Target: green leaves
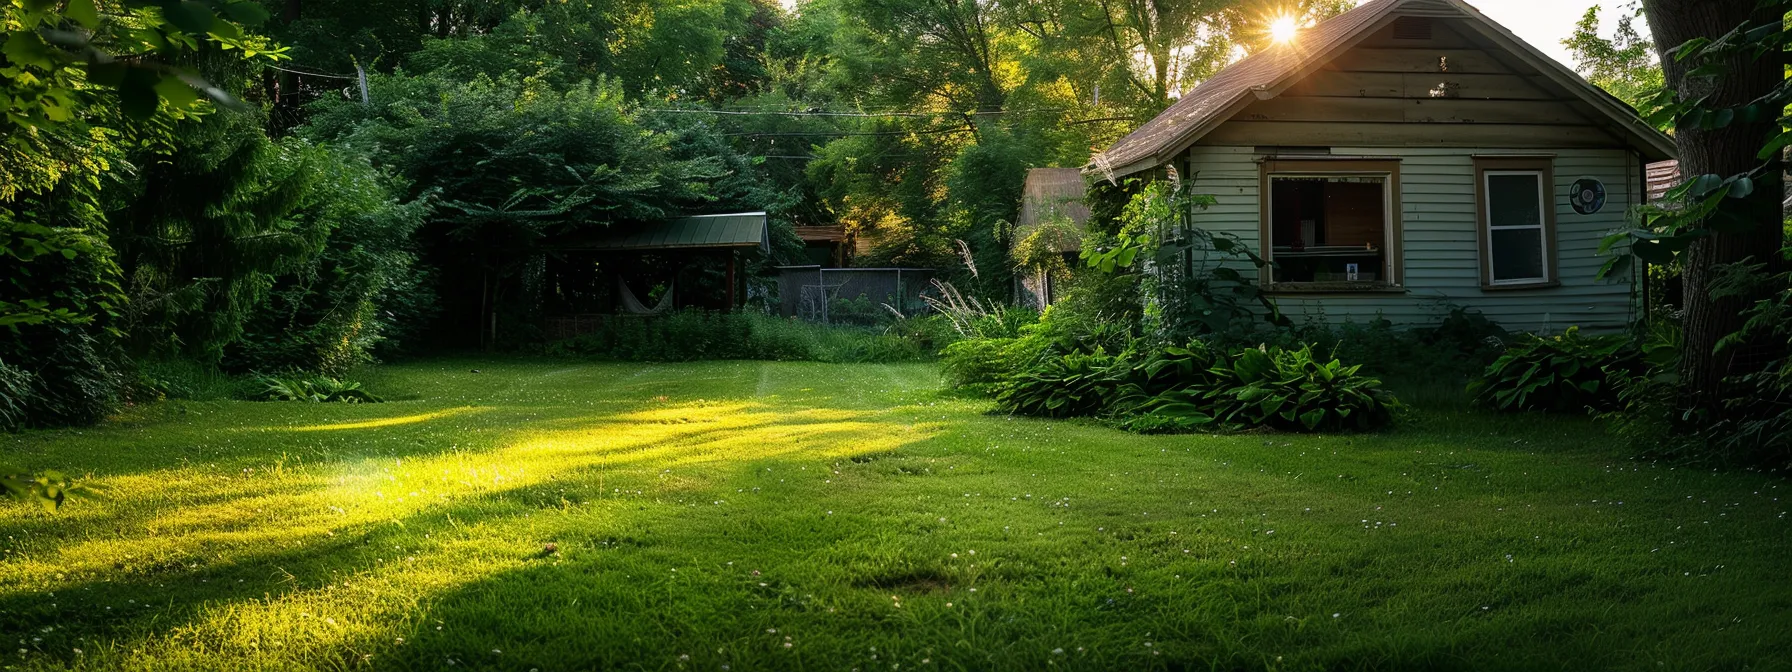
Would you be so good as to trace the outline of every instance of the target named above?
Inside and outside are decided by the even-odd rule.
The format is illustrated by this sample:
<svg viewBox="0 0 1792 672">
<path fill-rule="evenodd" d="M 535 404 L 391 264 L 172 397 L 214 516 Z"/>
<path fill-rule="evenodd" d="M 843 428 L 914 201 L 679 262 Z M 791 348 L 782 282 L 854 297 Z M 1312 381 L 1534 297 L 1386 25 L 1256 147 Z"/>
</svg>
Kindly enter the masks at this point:
<svg viewBox="0 0 1792 672">
<path fill-rule="evenodd" d="M 1534 410 L 1576 412 L 1589 408 L 1604 409 L 1616 403 L 1616 392 L 1608 382 L 1614 375 L 1634 375 L 1643 363 L 1643 352 L 1626 336 L 1582 336 L 1577 328 L 1572 327 L 1560 336 L 1549 338 L 1527 335 L 1485 370 L 1468 388 L 1479 401 L 1501 411 Z"/>
<path fill-rule="evenodd" d="M 55 512 L 71 497 L 92 496 L 92 489 L 57 471 L 49 470 L 32 473 L 0 464 L 0 493 L 15 499 L 39 502 L 47 512 Z"/>
</svg>

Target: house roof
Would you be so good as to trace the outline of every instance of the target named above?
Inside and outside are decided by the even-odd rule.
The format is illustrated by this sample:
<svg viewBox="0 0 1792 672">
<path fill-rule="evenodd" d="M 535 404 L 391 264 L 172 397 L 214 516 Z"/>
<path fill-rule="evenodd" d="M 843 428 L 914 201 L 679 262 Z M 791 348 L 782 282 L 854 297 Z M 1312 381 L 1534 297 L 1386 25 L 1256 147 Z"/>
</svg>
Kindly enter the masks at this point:
<svg viewBox="0 0 1792 672">
<path fill-rule="evenodd" d="M 1483 37 L 1508 50 L 1572 94 L 1614 121 L 1628 142 L 1652 161 L 1674 156 L 1673 141 L 1640 119 L 1633 109 L 1527 43 L 1461 0 L 1373 0 L 1301 32 L 1300 39 L 1256 52 L 1222 70 L 1187 93 L 1165 111 L 1096 156 L 1086 170 L 1109 180 L 1168 163 L 1171 158 L 1253 101 L 1275 98 L 1286 88 L 1343 53 L 1376 30 L 1402 16 L 1461 19 Z"/>
<path fill-rule="evenodd" d="M 587 251 L 627 251 L 634 250 L 758 248 L 769 253 L 769 234 L 767 213 L 757 212 L 694 216 L 670 220 L 641 229 L 624 232 L 608 232 L 568 243 L 563 249 Z"/>
<path fill-rule="evenodd" d="M 849 237 L 842 225 L 821 225 L 819 226 L 798 226 L 794 227 L 798 237 L 806 243 L 838 243 L 847 241 Z"/>
<path fill-rule="evenodd" d="M 1080 226 L 1087 222 L 1091 212 L 1083 200 L 1087 187 L 1081 170 L 1076 168 L 1036 168 L 1028 171 L 1025 181 L 1022 204 L 1016 223 L 1017 228 L 1024 229 L 1037 225 L 1048 218 L 1056 216 L 1065 217 Z"/>
<path fill-rule="evenodd" d="M 1021 208 L 1016 221 L 1015 240 L 1022 240 L 1044 222 L 1057 217 L 1066 218 L 1080 230 L 1087 222 L 1091 212 L 1084 200 L 1087 184 L 1081 170 L 1076 168 L 1039 168 L 1029 170 L 1026 177 Z M 1061 251 L 1078 251 L 1080 241 L 1069 240 L 1063 243 Z"/>
</svg>

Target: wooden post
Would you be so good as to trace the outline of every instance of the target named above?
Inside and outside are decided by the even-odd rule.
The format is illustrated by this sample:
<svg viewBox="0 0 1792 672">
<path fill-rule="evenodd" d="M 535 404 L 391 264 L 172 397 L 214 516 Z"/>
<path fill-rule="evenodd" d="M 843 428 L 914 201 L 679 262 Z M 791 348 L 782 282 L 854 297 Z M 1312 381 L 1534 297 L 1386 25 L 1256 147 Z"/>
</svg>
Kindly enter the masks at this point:
<svg viewBox="0 0 1792 672">
<path fill-rule="evenodd" d="M 731 250 L 728 254 L 726 275 L 727 283 L 727 312 L 733 312 L 737 306 L 736 277 L 736 260 L 739 252 Z"/>
</svg>

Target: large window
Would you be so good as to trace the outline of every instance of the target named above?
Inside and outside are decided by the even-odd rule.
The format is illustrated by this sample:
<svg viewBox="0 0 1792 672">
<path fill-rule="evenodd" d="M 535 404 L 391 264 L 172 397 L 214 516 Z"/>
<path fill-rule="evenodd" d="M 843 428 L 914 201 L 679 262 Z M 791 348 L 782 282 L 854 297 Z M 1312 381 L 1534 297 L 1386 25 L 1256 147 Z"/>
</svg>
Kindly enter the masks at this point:
<svg viewBox="0 0 1792 672">
<path fill-rule="evenodd" d="M 1341 160 L 1284 161 L 1265 161 L 1263 172 L 1264 204 L 1262 235 L 1268 242 L 1265 256 L 1274 263 L 1266 278 L 1273 288 L 1285 290 L 1343 291 L 1382 289 L 1399 285 L 1398 163 L 1385 161 Z"/>
<path fill-rule="evenodd" d="M 1505 159 L 1477 158 L 1477 200 L 1483 286 L 1491 289 L 1547 285 L 1554 282 L 1554 220 L 1553 177 L 1549 159 Z"/>
</svg>

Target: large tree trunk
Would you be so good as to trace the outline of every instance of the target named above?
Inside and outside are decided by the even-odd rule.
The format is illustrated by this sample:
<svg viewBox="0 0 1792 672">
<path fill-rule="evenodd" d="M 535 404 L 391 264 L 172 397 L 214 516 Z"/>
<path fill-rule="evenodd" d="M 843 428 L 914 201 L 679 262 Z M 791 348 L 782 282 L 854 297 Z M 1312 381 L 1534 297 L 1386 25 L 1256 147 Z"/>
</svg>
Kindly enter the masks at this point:
<svg viewBox="0 0 1792 672">
<path fill-rule="evenodd" d="M 1754 302 L 1752 297 L 1712 298 L 1711 290 L 1724 265 L 1751 259 L 1778 268 L 1778 251 L 1782 244 L 1782 175 L 1777 159 L 1774 168 L 1758 178 L 1754 195 L 1743 204 L 1756 226 L 1742 233 L 1718 233 L 1694 242 L 1685 255 L 1683 307 L 1684 350 L 1680 373 L 1688 405 L 1710 408 L 1724 377 L 1761 364 L 1743 348 L 1716 352 L 1717 341 L 1742 327 L 1742 311 Z M 1730 72 L 1713 81 L 1688 80 L 1686 73 L 1698 64 L 1675 61 L 1672 49 L 1696 37 L 1717 38 L 1747 21 L 1776 22 L 1781 19 L 1772 11 L 1756 11 L 1756 0 L 1644 0 L 1644 7 L 1669 86 L 1685 100 L 1711 95 L 1707 108 L 1744 106 L 1777 86 L 1784 75 L 1778 58 L 1732 59 Z M 1727 177 L 1759 167 L 1758 152 L 1778 129 L 1771 117 L 1765 123 L 1737 124 L 1715 130 L 1680 127 L 1675 132 L 1682 175 L 1688 178 L 1709 173 Z"/>
</svg>

